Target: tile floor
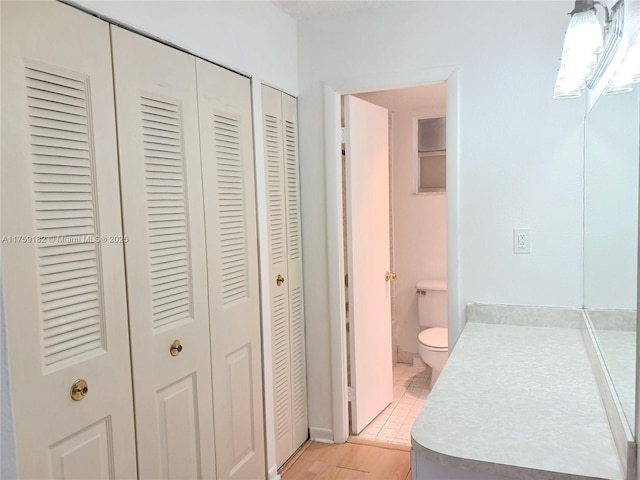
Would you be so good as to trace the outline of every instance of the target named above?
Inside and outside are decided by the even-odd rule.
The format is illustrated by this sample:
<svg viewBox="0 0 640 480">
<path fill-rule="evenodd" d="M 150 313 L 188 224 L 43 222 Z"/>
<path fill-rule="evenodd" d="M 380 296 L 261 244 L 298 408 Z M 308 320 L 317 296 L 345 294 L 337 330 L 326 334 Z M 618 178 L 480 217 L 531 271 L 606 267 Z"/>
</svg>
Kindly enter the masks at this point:
<svg viewBox="0 0 640 480">
<path fill-rule="evenodd" d="M 360 433 L 359 437 L 364 439 L 387 443 L 406 445 L 411 445 L 411 427 L 421 409 L 429 393 L 429 383 L 431 372 L 429 366 L 425 369 L 416 368 L 408 364 L 396 363 L 393 370 L 394 384 L 394 395 L 393 402 Z"/>
</svg>

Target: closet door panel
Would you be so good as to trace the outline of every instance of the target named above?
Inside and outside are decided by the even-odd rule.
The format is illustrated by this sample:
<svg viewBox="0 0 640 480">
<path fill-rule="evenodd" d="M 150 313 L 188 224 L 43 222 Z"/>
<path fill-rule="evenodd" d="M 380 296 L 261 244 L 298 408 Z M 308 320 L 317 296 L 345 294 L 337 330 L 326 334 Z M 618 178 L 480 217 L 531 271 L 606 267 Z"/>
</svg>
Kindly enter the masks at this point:
<svg viewBox="0 0 640 480">
<path fill-rule="evenodd" d="M 259 290 L 257 246 L 250 81 L 244 77 L 199 59 L 197 65 L 201 147 L 209 288 L 209 305 L 211 317 L 211 333 L 216 453 L 218 477 L 228 479 L 261 478 L 264 474 L 264 445 Z"/>
<path fill-rule="evenodd" d="M 306 372 L 305 352 L 304 311 L 302 272 L 301 222 L 300 214 L 299 169 L 297 119 L 297 104 L 295 98 L 282 93 L 283 144 L 284 152 L 286 209 L 287 229 L 287 250 L 288 289 L 290 308 L 291 377 L 292 399 L 293 442 L 296 449 L 308 438 Z"/>
<path fill-rule="evenodd" d="M 262 86 L 264 140 L 267 183 L 267 195 L 269 254 L 270 293 L 274 390 L 276 454 L 276 462 L 280 467 L 296 449 L 292 449 L 294 432 L 292 426 L 291 336 L 289 314 L 288 251 L 287 240 L 286 181 L 285 174 L 282 115 L 282 93 L 272 88 Z"/>
<path fill-rule="evenodd" d="M 9 357 L 19 476 L 25 478 L 134 478 L 136 473 L 129 347 L 127 320 L 109 31 L 106 23 L 57 2 L 2 2 L 2 187 L 2 232 L 3 271 Z M 72 397 L 72 385 L 81 378 L 87 387 L 78 387 L 75 401 Z"/>
<path fill-rule="evenodd" d="M 206 263 L 199 142 L 195 57 L 116 27 L 112 27 L 113 57 L 121 175 L 124 230 L 127 236 L 126 259 L 137 436 L 139 451 L 139 470 L 141 478 L 215 478 L 215 473 Z"/>
</svg>

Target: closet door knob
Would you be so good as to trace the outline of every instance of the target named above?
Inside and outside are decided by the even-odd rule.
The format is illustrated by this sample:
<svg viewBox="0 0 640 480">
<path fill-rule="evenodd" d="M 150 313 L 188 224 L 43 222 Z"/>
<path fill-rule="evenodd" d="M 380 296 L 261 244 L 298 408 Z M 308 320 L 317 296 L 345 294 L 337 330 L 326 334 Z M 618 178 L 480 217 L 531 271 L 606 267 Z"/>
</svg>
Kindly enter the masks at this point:
<svg viewBox="0 0 640 480">
<path fill-rule="evenodd" d="M 285 278 L 281 275 L 279 273 L 276 279 L 276 282 L 277 286 L 281 286 L 285 281 Z"/>
<path fill-rule="evenodd" d="M 83 399 L 87 395 L 88 389 L 87 383 L 84 379 L 79 379 L 74 382 L 71 388 L 70 394 L 72 399 L 75 401 L 79 401 Z"/>
<path fill-rule="evenodd" d="M 181 352 L 183 348 L 179 340 L 175 340 L 171 345 L 170 350 L 170 354 L 175 357 L 176 356 Z"/>
</svg>

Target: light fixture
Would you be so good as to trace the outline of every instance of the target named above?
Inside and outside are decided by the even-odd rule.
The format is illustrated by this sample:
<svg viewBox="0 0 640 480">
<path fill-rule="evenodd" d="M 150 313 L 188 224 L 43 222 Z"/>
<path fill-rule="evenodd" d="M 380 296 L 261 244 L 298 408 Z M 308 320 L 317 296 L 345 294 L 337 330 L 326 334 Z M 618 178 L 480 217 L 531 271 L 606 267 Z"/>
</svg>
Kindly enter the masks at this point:
<svg viewBox="0 0 640 480">
<path fill-rule="evenodd" d="M 609 81 L 603 93 L 605 95 L 609 95 L 628 92 L 632 90 L 634 84 L 640 82 L 640 32 L 636 32 L 635 36 L 628 46 L 625 54 L 621 62 L 619 63 Z"/>
<path fill-rule="evenodd" d="M 592 0 L 576 0 L 574 10 L 570 12 L 571 18 L 564 40 L 561 62 L 556 81 L 554 92 L 554 99 L 576 98 L 580 96 L 583 89 L 587 87 L 595 72 L 598 64 L 598 56 L 604 49 L 603 30 L 597 17 L 595 5 L 598 5 L 604 9 L 606 18 L 604 28 L 606 34 L 610 22 L 608 9 L 599 2 Z"/>
</svg>

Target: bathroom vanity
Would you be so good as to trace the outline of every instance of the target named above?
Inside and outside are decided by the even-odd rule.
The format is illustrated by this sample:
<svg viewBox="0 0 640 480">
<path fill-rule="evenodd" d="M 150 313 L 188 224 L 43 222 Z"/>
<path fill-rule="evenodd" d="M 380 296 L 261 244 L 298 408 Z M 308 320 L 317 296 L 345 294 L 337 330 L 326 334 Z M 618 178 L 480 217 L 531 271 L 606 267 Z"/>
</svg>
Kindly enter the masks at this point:
<svg viewBox="0 0 640 480">
<path fill-rule="evenodd" d="M 599 370 L 599 353 L 593 344 L 593 332 L 582 309 L 574 309 L 472 305 L 467 308 L 467 324 L 439 379 L 412 429 L 412 479 L 465 480 L 538 479 L 594 479 L 621 480 L 636 478 L 635 445 L 631 432 L 615 422 L 619 404 L 607 397 L 607 375 Z"/>
<path fill-rule="evenodd" d="M 412 430 L 412 479 L 424 480 L 581 479 L 638 480 L 637 447 L 633 434 L 636 409 L 637 315 L 638 193 L 640 129 L 640 88 L 622 95 L 600 96 L 585 117 L 583 309 L 474 305 L 467 306 L 467 324 Z"/>
</svg>

